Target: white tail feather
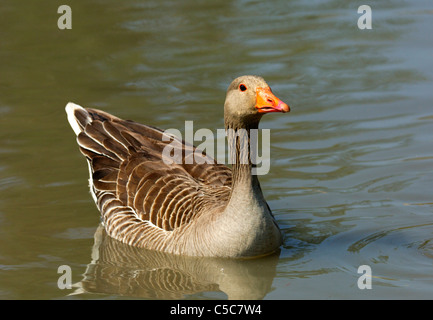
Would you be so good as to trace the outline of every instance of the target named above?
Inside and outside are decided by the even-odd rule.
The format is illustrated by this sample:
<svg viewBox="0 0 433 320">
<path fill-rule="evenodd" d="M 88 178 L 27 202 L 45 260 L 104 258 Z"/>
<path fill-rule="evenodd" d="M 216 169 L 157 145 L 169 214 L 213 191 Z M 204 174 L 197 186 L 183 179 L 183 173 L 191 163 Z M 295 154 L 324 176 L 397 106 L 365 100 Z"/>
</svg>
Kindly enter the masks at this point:
<svg viewBox="0 0 433 320">
<path fill-rule="evenodd" d="M 75 134 L 78 136 L 82 129 L 74 115 L 76 109 L 82 109 L 84 112 L 84 108 L 78 105 L 71 102 L 70 102 L 66 105 L 65 109 L 67 114 L 67 119 Z M 96 195 L 94 191 L 92 175 L 92 169 L 89 161 L 88 160 L 89 178 L 89 186 L 91 195 L 95 202 L 96 203 L 97 203 L 97 199 Z M 89 117 L 89 122 L 91 121 Z"/>
<path fill-rule="evenodd" d="M 74 115 L 74 111 L 77 109 L 85 109 L 80 106 L 71 102 L 70 102 L 66 105 L 65 109 L 67 114 L 67 117 L 68 121 L 74 132 L 77 136 L 82 130 L 76 119 Z"/>
</svg>

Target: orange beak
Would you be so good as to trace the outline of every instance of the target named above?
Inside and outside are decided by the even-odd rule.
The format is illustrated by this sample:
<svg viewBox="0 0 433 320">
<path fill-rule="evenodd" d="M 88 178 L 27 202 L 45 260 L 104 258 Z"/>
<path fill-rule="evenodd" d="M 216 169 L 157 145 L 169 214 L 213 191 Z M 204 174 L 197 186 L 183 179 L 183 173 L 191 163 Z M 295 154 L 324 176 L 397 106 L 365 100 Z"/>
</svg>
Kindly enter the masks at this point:
<svg viewBox="0 0 433 320">
<path fill-rule="evenodd" d="M 281 112 L 285 113 L 290 111 L 290 107 L 279 99 L 274 95 L 269 87 L 265 88 L 258 87 L 256 90 L 256 103 L 255 107 L 258 111 L 260 113 Z"/>
</svg>

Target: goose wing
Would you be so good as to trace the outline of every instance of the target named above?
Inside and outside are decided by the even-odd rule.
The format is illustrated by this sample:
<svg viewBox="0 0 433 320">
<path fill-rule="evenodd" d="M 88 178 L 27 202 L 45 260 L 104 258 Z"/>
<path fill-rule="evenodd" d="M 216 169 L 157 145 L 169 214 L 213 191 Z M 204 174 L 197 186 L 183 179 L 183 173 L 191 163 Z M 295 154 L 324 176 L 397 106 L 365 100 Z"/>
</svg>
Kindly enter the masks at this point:
<svg viewBox="0 0 433 320">
<path fill-rule="evenodd" d="M 190 221 L 198 214 L 208 207 L 224 206 L 229 196 L 232 176 L 230 168 L 217 163 L 210 157 L 203 155 L 207 163 L 200 164 L 189 158 L 198 150 L 193 146 L 172 136 L 157 128 L 118 118 L 103 111 L 82 107 L 69 103 L 67 107 L 68 118 L 75 133 L 81 152 L 86 156 L 89 166 L 91 192 L 105 222 L 109 222 L 109 217 L 116 215 L 117 232 L 125 233 L 120 226 L 131 227 L 141 222 L 148 222 L 148 225 L 155 226 L 169 232 Z M 170 161 L 163 151 L 169 144 L 174 152 L 182 150 L 180 161 Z M 117 217 L 123 213 L 123 217 Z"/>
</svg>

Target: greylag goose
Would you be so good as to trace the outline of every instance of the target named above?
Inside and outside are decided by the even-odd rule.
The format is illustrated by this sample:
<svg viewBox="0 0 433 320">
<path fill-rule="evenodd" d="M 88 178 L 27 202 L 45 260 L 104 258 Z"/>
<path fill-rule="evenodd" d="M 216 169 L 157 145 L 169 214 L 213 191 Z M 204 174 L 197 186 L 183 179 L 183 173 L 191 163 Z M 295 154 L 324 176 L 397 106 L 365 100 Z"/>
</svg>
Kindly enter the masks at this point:
<svg viewBox="0 0 433 320">
<path fill-rule="evenodd" d="M 198 256 L 229 257 L 236 258 L 262 256 L 276 251 L 282 243 L 282 234 L 262 193 L 258 178 L 252 171 L 254 166 L 250 156 L 250 131 L 258 128 L 259 122 L 264 113 L 290 111 L 289 106 L 277 98 L 263 78 L 256 76 L 242 76 L 234 80 L 228 88 L 224 108 L 224 119 L 233 167 L 220 164 L 206 155 L 205 164 L 186 158 L 196 151 L 195 147 L 157 128 L 118 118 L 103 111 L 82 107 L 70 102 L 66 107 L 68 120 L 76 136 L 81 153 L 87 158 L 90 176 L 89 182 L 91 194 L 101 214 L 101 220 L 108 235 L 129 245 L 181 255 Z M 182 150 L 182 161 L 167 161 L 164 149 L 170 144 L 170 148 Z"/>
</svg>

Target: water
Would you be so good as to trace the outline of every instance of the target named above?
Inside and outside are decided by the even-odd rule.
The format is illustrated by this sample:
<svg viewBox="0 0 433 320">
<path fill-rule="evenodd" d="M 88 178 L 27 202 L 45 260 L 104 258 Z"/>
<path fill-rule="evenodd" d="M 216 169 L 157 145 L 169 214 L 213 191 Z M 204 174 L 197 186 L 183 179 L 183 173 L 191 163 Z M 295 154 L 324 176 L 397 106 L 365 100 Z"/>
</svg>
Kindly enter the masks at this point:
<svg viewBox="0 0 433 320">
<path fill-rule="evenodd" d="M 91 1 L 72 3 L 72 30 L 57 29 L 58 3 L 4 0 L 0 12 L 0 299 L 118 299 L 122 298 L 213 299 L 239 298 L 268 299 L 368 299 L 433 298 L 432 130 L 433 30 L 433 9 L 428 1 L 369 2 L 373 12 L 373 30 L 358 30 L 357 25 L 359 3 L 331 1 L 235 1 L 231 2 L 163 1 Z M 264 259 L 242 261 L 172 257 L 129 248 L 107 238 L 98 227 L 99 216 L 87 189 L 87 165 L 78 150 L 64 113 L 64 107 L 69 100 L 84 106 L 100 108 L 119 116 L 164 128 L 184 128 L 185 120 L 193 120 L 195 128 L 223 128 L 222 107 L 226 88 L 232 79 L 243 74 L 259 74 L 267 80 L 276 95 L 292 107 L 292 113 L 265 116 L 261 128 L 271 128 L 271 170 L 260 178 L 266 197 L 284 233 L 285 241 L 279 253 Z M 360 265 L 370 265 L 372 273 L 372 289 L 360 290 L 357 285 Z M 71 267 L 73 289 L 58 289 L 58 270 L 62 264 Z"/>
</svg>

